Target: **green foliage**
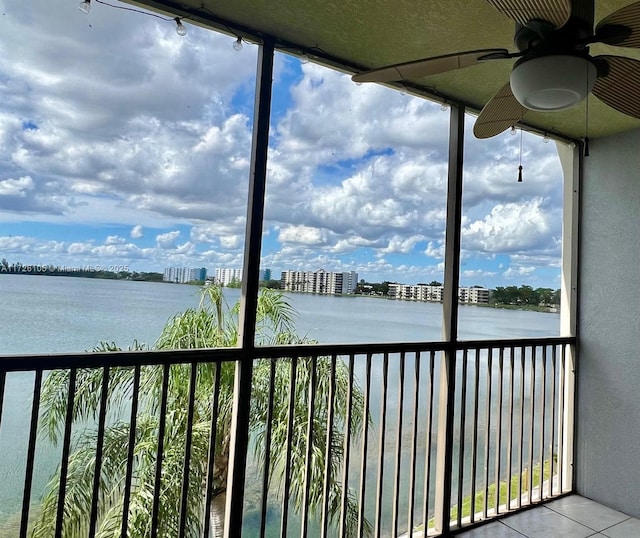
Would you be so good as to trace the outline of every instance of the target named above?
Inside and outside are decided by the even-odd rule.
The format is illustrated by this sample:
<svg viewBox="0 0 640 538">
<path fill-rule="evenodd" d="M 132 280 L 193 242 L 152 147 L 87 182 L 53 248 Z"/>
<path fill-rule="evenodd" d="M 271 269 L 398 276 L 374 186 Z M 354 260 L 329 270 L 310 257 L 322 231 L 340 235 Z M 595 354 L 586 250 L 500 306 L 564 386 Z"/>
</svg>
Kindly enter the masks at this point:
<svg viewBox="0 0 640 538">
<path fill-rule="evenodd" d="M 263 281 L 259 284 L 263 287 L 274 289 L 281 289 L 281 281 L 279 280 L 274 280 L 272 279 L 270 280 Z"/>
<path fill-rule="evenodd" d="M 362 280 L 357 284 L 355 293 L 358 294 L 367 295 L 388 296 L 389 286 L 389 282 L 385 281 L 381 283 L 370 283 Z"/>
<path fill-rule="evenodd" d="M 518 287 L 514 286 L 498 287 L 491 292 L 491 302 L 495 304 L 506 305 L 535 306 L 544 305 L 542 306 L 560 305 L 560 290 L 553 290 L 549 288 L 538 288 L 534 290 L 531 286 L 525 285 Z"/>
<path fill-rule="evenodd" d="M 529 489 L 529 474 L 527 469 L 524 469 L 521 477 L 518 473 L 511 476 L 510 481 L 510 497 L 509 494 L 509 485 L 506 480 L 499 482 L 499 486 L 497 489 L 495 482 L 490 483 L 487 489 L 487 506 L 490 511 L 498 507 L 507 505 L 508 500 L 512 501 L 518 498 L 519 494 L 520 482 L 522 479 L 522 484 L 523 494 Z M 472 507 L 472 495 L 463 496 L 461 518 L 469 518 L 472 512 L 477 513 L 482 510 L 485 500 L 485 491 L 477 491 Z M 551 465 L 550 460 L 545 460 L 542 469 L 542 478 L 540 473 L 541 469 L 540 463 L 533 466 L 532 481 L 531 485 L 532 489 L 540 487 L 543 483 L 551 478 Z M 458 516 L 458 505 L 452 507 L 450 514 L 451 521 L 455 521 Z M 434 527 L 435 521 L 432 518 L 429 522 L 429 529 Z"/>
<path fill-rule="evenodd" d="M 108 369 L 107 423 L 105 427 L 96 537 L 120 537 L 130 428 L 131 399 L 137 374 L 140 384 L 128 525 L 128 536 L 149 536 L 161 415 L 165 419 L 164 451 L 160 489 L 159 538 L 173 538 L 179 535 L 180 510 L 186 442 L 191 443 L 187 497 L 187 536 L 199 536 L 202 532 L 211 425 L 215 424 L 215 451 L 212 490 L 224 491 L 226 487 L 234 386 L 235 362 L 170 365 L 115 368 Z M 342 361 L 331 357 L 256 360 L 254 368 L 250 431 L 256 461 L 265 463 L 268 449 L 271 491 L 280 492 L 284 476 L 290 399 L 294 410 L 291 462 L 291 504 L 298 510 L 302 509 L 307 443 L 311 443 L 310 510 L 318 516 L 322 499 L 325 468 L 330 468 L 329 499 L 331 520 L 337 524 L 342 493 L 339 480 L 342 463 L 349 381 L 349 370 Z M 80 369 L 76 373 L 73 419 L 74 435 L 68 469 L 63 537 L 78 538 L 87 536 L 96 455 L 98 419 L 105 369 Z M 229 308 L 218 286 L 204 286 L 199 306 L 177 314 L 168 321 L 153 348 L 159 350 L 232 347 L 238 343 L 238 305 Z M 257 315 L 257 337 L 260 344 L 298 344 L 312 342 L 296 335 L 294 321 L 295 312 L 279 292 L 264 288 L 259 297 Z M 57 369 L 46 378 L 42 393 L 40 431 L 54 443 L 60 443 L 64 430 L 71 371 Z M 60 471 L 50 479 L 32 534 L 33 538 L 48 538 L 54 534 Z M 356 441 L 364 420 L 362 392 L 355 386 L 350 393 L 353 401 L 350 429 Z M 353 536 L 356 530 L 358 505 L 352 492 L 348 492 L 348 535 Z M 188 408 L 194 367 L 195 371 L 193 427 L 189 434 Z M 102 342 L 92 351 L 106 353 L 119 350 L 115 343 Z M 165 412 L 161 408 L 163 378 L 167 374 L 169 382 Z M 306 435 L 310 401 L 314 407 L 312 436 Z M 331 406 L 335 411 L 332 431 L 326 428 Z M 328 434 L 332 448 L 330 461 L 324 461 Z M 265 447 L 267 428 L 272 430 L 271 447 Z M 270 402 L 274 405 L 271 423 L 266 424 Z M 129 349 L 144 351 L 147 347 L 135 342 Z M 314 376 L 316 380 L 313 398 L 310 392 Z M 216 387 L 218 400 L 213 416 Z M 212 503 L 212 510 L 218 509 L 219 503 Z"/>
</svg>

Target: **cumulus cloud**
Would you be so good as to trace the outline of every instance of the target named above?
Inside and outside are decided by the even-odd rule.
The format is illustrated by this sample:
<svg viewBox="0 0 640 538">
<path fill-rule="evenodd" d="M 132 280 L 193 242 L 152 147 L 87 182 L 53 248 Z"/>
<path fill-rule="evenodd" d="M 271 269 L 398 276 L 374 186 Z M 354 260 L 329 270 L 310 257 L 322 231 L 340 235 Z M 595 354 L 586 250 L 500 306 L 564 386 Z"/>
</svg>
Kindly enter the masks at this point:
<svg viewBox="0 0 640 538">
<path fill-rule="evenodd" d="M 33 190 L 34 186 L 32 178 L 27 176 L 16 179 L 11 178 L 4 180 L 0 180 L 0 196 L 8 196 L 25 197 L 28 190 Z"/>
<path fill-rule="evenodd" d="M 413 251 L 416 244 L 424 239 L 424 237 L 420 235 L 406 237 L 398 236 L 396 235 L 390 239 L 386 247 L 379 250 L 377 255 L 382 256 L 391 253 L 400 253 L 407 254 Z"/>
<path fill-rule="evenodd" d="M 327 236 L 326 232 L 318 228 L 307 226 L 287 226 L 279 230 L 278 240 L 284 244 L 290 243 L 311 246 L 325 245 L 327 241 Z"/>
<path fill-rule="evenodd" d="M 220 236 L 220 246 L 226 249 L 231 249 L 238 248 L 242 243 L 243 239 L 238 235 L 233 235 L 229 236 Z"/>
<path fill-rule="evenodd" d="M 130 237 L 134 239 L 138 239 L 143 237 L 144 236 L 143 229 L 142 225 L 136 225 L 131 229 L 130 233 Z"/>
<path fill-rule="evenodd" d="M 514 203 L 498 204 L 492 208 L 490 213 L 482 219 L 471 222 L 462 230 L 464 248 L 477 250 L 491 253 L 500 252 L 517 252 L 544 247 L 549 239 L 549 233 L 555 226 L 550 221 L 550 215 L 543 210 L 544 199 L 536 198 L 526 203 Z"/>
<path fill-rule="evenodd" d="M 12 59 L 0 64 L 0 149 L 0 220 L 17 222 L 119 225 L 106 239 L 53 241 L 48 247 L 76 260 L 99 256 L 123 257 L 159 269 L 168 264 L 201 265 L 211 263 L 237 266 L 241 263 L 249 173 L 256 47 L 247 46 L 239 53 L 230 53 L 231 38 L 193 27 L 187 40 L 176 37 L 173 25 L 151 17 L 138 17 L 105 7 L 88 23 L 69 24 L 68 12 L 44 0 L 32 0 L 28 9 L 24 3 L 7 3 L 4 16 L 6 27 L 0 42 L 0 57 Z M 279 54 L 277 67 L 291 76 L 277 77 L 274 92 L 280 104 L 271 127 L 265 229 L 272 232 L 273 247 L 262 263 L 277 269 L 358 270 L 363 276 L 421 281 L 441 278 L 446 204 L 448 116 L 435 104 L 375 85 L 355 86 L 346 75 Z M 468 136 L 465 158 L 463 236 L 464 255 L 470 264 L 504 253 L 508 267 L 558 267 L 561 196 L 558 160 L 553 147 L 525 133 L 521 156 L 517 139 L 508 135 L 481 142 Z M 144 230 L 154 229 L 155 247 L 141 249 L 128 241 L 144 238 Z M 31 237 L 21 248 L 34 255 L 48 243 Z M 524 163 L 525 182 L 515 183 L 519 159 Z M 501 272 L 469 267 L 469 271 Z"/>
<path fill-rule="evenodd" d="M 172 231 L 167 233 L 156 235 L 156 243 L 158 248 L 167 249 L 171 249 L 176 248 L 177 240 L 180 235 L 180 231 Z"/>
<path fill-rule="evenodd" d="M 517 277 L 526 276 L 532 274 L 537 268 L 530 266 L 524 267 L 523 265 L 519 267 L 511 267 L 502 273 L 504 276 L 509 278 L 513 277 Z"/>
</svg>

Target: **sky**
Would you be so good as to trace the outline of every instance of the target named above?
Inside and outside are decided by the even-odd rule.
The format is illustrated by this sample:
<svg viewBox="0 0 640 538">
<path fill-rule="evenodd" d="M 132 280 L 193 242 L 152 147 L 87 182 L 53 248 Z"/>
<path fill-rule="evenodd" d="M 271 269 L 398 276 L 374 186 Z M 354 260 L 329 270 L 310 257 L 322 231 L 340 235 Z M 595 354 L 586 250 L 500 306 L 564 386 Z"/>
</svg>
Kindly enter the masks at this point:
<svg viewBox="0 0 640 538">
<path fill-rule="evenodd" d="M 78 11 L 76 0 L 0 1 L 0 256 L 12 263 L 162 272 L 167 267 L 242 268 L 257 53 L 257 46 L 246 42 L 239 52 L 232 47 L 235 39 L 185 23 L 187 36 L 177 36 L 175 22 L 94 2 L 89 16 Z M 348 76 L 290 55 L 276 53 L 262 263 L 276 277 L 284 270 L 358 271 L 359 278 L 372 282 L 387 280 L 409 284 L 443 279 L 449 111 L 434 103 L 376 85 L 355 85 Z M 466 120 L 462 238 L 461 285 L 560 287 L 562 173 L 555 145 L 528 133 L 504 134 L 484 142 L 472 138 L 473 115 Z M 524 182 L 517 183 L 518 163 L 523 162 Z"/>
</svg>

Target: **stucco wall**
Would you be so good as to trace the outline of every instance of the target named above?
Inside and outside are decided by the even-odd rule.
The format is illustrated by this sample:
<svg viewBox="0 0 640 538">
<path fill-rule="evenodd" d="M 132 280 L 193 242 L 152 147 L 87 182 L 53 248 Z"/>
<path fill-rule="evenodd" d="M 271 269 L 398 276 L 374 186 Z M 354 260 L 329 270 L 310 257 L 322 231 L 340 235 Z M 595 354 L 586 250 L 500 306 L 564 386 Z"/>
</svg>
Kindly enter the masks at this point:
<svg viewBox="0 0 640 538">
<path fill-rule="evenodd" d="M 582 188 L 579 325 L 580 347 L 577 381 L 576 484 L 579 493 L 640 518 L 640 130 L 591 142 L 590 157 L 585 158 L 585 173 Z"/>
</svg>

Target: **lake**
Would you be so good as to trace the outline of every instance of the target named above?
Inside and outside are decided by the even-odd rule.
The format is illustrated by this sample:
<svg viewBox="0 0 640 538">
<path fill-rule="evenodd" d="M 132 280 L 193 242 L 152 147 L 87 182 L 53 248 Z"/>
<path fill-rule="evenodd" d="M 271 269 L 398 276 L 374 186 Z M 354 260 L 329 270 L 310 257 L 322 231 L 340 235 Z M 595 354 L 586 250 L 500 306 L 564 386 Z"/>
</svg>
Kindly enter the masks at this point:
<svg viewBox="0 0 640 538">
<path fill-rule="evenodd" d="M 198 287 L 159 283 L 103 280 L 63 277 L 0 275 L 0 355 L 75 352 L 89 350 L 103 340 L 126 347 L 135 340 L 153 345 L 166 321 L 179 311 L 199 304 Z M 441 336 L 442 305 L 435 303 L 419 303 L 367 297 L 318 296 L 290 293 L 288 300 L 298 313 L 297 331 L 322 343 L 389 342 L 439 340 Z M 30 395 L 33 389 L 33 373 L 8 374 L 0 440 L 0 520 L 15 514 L 20 508 L 28 430 L 25 424 L 30 411 Z M 460 306 L 459 333 L 461 339 L 483 339 L 558 336 L 560 315 L 545 313 L 467 306 Z M 40 491 L 59 457 L 57 451 L 39 442 L 34 479 L 34 492 Z M 225 296 L 230 306 L 239 298 L 239 289 L 225 289 Z"/>
</svg>

